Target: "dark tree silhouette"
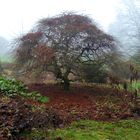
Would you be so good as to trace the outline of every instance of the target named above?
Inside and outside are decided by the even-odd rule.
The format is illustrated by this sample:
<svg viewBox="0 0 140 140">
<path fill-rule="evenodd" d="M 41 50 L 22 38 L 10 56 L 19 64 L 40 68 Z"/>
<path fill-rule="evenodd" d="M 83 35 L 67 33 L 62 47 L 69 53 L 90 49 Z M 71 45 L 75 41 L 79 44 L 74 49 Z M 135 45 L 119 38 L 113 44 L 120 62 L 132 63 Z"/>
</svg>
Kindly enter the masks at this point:
<svg viewBox="0 0 140 140">
<path fill-rule="evenodd" d="M 116 44 L 112 36 L 109 35 L 100 30 L 90 18 L 86 16 L 72 13 L 65 13 L 55 17 L 47 18 L 40 20 L 32 33 L 29 33 L 19 38 L 19 44 L 16 50 L 16 59 L 21 64 L 28 67 L 26 68 L 38 66 L 43 67 L 43 69 L 50 70 L 55 74 L 56 78 L 62 80 L 65 89 L 68 90 L 70 85 L 69 73 L 76 75 L 78 72 L 81 64 L 83 65 L 85 62 L 94 61 L 100 58 L 103 54 L 107 53 L 112 50 L 113 50 Z"/>
</svg>

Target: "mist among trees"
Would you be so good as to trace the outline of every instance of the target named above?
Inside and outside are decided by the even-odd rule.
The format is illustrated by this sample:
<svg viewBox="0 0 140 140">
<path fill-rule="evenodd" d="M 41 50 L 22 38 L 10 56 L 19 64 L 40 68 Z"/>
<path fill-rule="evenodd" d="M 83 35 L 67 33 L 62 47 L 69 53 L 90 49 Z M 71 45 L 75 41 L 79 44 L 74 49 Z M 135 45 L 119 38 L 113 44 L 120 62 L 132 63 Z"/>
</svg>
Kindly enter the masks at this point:
<svg viewBox="0 0 140 140">
<path fill-rule="evenodd" d="M 87 139 L 92 140 L 97 139 L 138 140 L 140 137 L 140 54 L 140 4 L 139 0 L 122 0 L 117 12 L 116 20 L 110 25 L 106 33 L 98 22 L 88 15 L 80 13 L 67 11 L 53 16 L 47 16 L 39 19 L 29 31 L 21 33 L 10 42 L 0 36 L 0 125 L 0 139 L 5 140 L 15 140 L 26 139 L 44 140 L 48 139 L 59 140 L 85 140 Z"/>
</svg>

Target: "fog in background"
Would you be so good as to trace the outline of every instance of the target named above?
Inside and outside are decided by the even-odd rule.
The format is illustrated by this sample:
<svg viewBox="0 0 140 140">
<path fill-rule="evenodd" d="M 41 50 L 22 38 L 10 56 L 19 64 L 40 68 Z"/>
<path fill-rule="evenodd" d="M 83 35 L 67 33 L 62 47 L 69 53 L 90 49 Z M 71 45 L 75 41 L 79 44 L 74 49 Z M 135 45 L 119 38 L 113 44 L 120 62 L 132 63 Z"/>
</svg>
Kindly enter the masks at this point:
<svg viewBox="0 0 140 140">
<path fill-rule="evenodd" d="M 119 7 L 118 7 L 116 20 L 112 23 L 111 24 L 108 29 L 108 33 L 112 34 L 120 43 L 121 44 L 123 53 L 128 57 L 131 56 L 138 51 L 140 51 L 140 16 L 140 0 L 122 0 L 122 2 Z"/>
<path fill-rule="evenodd" d="M 108 33 L 113 35 L 120 44 L 122 50 L 126 56 L 131 56 L 138 48 L 139 50 L 140 30 L 139 18 L 140 16 L 140 1 L 138 0 L 85 0 L 81 1 L 79 0 L 75 1 L 73 0 L 69 1 L 61 0 L 58 1 L 54 0 L 48 1 L 50 0 L 35 0 L 37 1 L 32 0 L 28 1 L 29 0 L 12 0 L 10 1 L 6 0 L 0 3 L 0 14 L 1 18 L 0 29 L 0 56 L 3 57 L 8 52 L 10 52 L 11 48 L 11 42 L 16 38 L 26 33 L 31 30 L 38 20 L 42 18 L 54 16 L 59 14 L 65 11 L 73 11 L 81 14 L 82 13 L 87 15 L 91 17 L 97 24 L 101 29 Z"/>
</svg>

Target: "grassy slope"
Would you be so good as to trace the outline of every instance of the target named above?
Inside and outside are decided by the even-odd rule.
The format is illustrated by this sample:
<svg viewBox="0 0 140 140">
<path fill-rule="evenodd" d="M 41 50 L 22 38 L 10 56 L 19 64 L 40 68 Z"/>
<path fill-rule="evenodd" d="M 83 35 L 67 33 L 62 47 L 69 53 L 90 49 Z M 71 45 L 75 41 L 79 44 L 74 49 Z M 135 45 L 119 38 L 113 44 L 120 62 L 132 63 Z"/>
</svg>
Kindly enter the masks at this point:
<svg viewBox="0 0 140 140">
<path fill-rule="evenodd" d="M 49 135 L 49 140 L 53 140 L 56 138 L 61 137 L 62 139 L 63 140 L 140 140 L 140 120 L 125 120 L 118 122 L 114 123 L 106 122 L 101 122 L 86 120 L 82 121 L 73 123 L 70 127 L 63 129 L 58 129 L 55 131 L 50 130 L 49 132 L 36 130 L 33 130 L 32 133 L 27 136 L 29 138 L 40 139 L 44 137 L 48 137 Z"/>
<path fill-rule="evenodd" d="M 54 137 L 62 137 L 63 140 L 140 140 L 140 120 L 138 121 L 134 120 L 136 121 L 131 120 L 127 121 L 122 121 L 117 123 L 113 123 L 89 121 L 87 120 L 88 121 L 83 121 L 74 123 L 68 128 L 63 130 L 59 129 L 57 131 L 51 132 L 50 131 L 50 136 L 53 140 Z"/>
<path fill-rule="evenodd" d="M 132 86 L 129 88 L 135 90 L 135 89 L 139 90 L 140 88 L 140 82 L 135 83 L 137 82 L 133 82 Z"/>
</svg>

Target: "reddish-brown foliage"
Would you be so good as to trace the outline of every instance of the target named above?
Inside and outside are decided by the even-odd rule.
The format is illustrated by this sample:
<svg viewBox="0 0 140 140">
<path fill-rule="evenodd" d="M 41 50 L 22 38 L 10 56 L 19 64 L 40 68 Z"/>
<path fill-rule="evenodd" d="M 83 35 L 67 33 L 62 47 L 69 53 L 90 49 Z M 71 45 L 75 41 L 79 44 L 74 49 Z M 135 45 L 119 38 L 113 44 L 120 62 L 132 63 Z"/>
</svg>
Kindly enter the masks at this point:
<svg viewBox="0 0 140 140">
<path fill-rule="evenodd" d="M 35 56 L 35 57 L 37 60 L 40 66 L 41 65 L 51 63 L 54 57 L 54 52 L 52 48 L 48 47 L 44 44 L 40 44 L 42 45 L 38 45 L 38 46 L 34 48 L 33 53 Z"/>
<path fill-rule="evenodd" d="M 29 33 L 25 35 L 20 38 L 21 41 L 27 41 L 34 42 L 38 40 L 39 40 L 42 35 L 42 33 L 40 32 L 36 32 L 32 33 Z"/>
<path fill-rule="evenodd" d="M 60 87 L 51 85 L 47 86 L 45 85 L 35 84 L 29 86 L 31 90 L 32 89 L 40 91 L 42 94 L 47 96 L 50 98 L 50 102 L 46 104 L 47 109 L 48 108 L 52 108 L 57 112 L 58 112 L 61 117 L 64 121 L 63 123 L 66 124 L 76 120 L 83 119 L 108 120 L 106 121 L 114 120 L 125 119 L 123 118 L 133 117 L 133 111 L 132 113 L 130 102 L 131 104 L 131 94 L 123 91 L 119 91 L 119 92 L 115 89 L 108 88 L 95 86 L 96 87 L 82 87 L 80 86 L 76 87 L 72 87 L 72 90 L 68 92 L 64 92 Z"/>
<path fill-rule="evenodd" d="M 56 78 L 57 79 L 62 81 L 65 90 L 69 90 L 70 83 L 69 74 L 73 74 L 78 77 L 81 76 L 81 66 L 85 64 L 97 61 L 100 58 L 104 59 L 104 63 L 106 62 L 106 58 L 103 56 L 113 51 L 117 47 L 114 38 L 104 32 L 99 28 L 96 25 L 88 16 L 71 13 L 64 13 L 55 17 L 47 18 L 43 19 L 39 21 L 37 26 L 33 29 L 38 32 L 32 32 L 27 34 L 20 39 L 18 46 L 16 50 L 16 59 L 18 64 L 17 67 L 21 68 L 21 64 L 23 70 L 23 66 L 26 72 L 30 70 L 34 70 L 38 68 L 41 71 L 47 70 L 53 72 Z M 53 60 L 50 66 L 46 63 L 51 61 L 50 60 Z M 40 48 L 40 44 L 45 44 L 41 47 Z M 50 47 L 49 50 L 46 46 Z"/>
<path fill-rule="evenodd" d="M 41 111 L 42 110 L 37 110 L 33 111 L 32 108 L 32 104 L 29 104 L 29 100 L 28 102 L 21 98 L 22 97 L 18 97 L 10 98 L 5 96 L 1 96 L 0 101 L 0 140 L 17 139 L 17 134 L 24 131 L 25 130 L 30 130 L 33 128 L 43 128 L 58 127 L 61 123 L 62 125 L 62 121 L 59 117 L 57 113 L 53 111 L 53 109 L 50 110 L 48 109 Z M 38 105 L 40 104 L 35 104 Z"/>
<path fill-rule="evenodd" d="M 30 127 L 30 125 L 32 113 L 30 107 L 31 106 L 24 101 L 24 100 L 19 97 L 15 97 L 14 99 L 9 98 L 5 96 L 0 98 L 0 127 L 0 139 L 6 138 L 5 139 L 11 138 L 12 140 L 13 135 L 17 134 L 18 133 L 23 130 L 31 128 Z"/>
</svg>

